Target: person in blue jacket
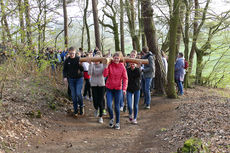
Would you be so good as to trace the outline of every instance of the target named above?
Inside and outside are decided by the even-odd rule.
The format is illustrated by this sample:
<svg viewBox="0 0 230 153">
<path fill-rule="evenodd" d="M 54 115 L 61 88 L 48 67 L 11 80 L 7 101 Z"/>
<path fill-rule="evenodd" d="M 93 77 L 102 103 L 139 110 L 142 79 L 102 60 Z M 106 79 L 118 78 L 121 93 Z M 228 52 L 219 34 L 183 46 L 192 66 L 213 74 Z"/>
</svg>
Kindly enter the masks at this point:
<svg viewBox="0 0 230 153">
<path fill-rule="evenodd" d="M 183 56 L 183 53 L 180 52 L 178 55 L 175 65 L 175 81 L 177 85 L 178 89 L 178 95 L 182 95 L 184 94 L 183 89 L 183 83 L 185 74 L 184 63 L 185 60 Z"/>
</svg>

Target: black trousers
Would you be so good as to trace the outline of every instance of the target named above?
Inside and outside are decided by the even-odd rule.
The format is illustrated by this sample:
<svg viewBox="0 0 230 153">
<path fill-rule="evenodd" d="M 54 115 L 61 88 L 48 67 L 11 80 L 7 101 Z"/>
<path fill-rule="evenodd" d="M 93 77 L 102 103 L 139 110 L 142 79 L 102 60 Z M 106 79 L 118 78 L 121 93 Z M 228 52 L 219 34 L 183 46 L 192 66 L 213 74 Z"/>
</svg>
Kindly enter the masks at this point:
<svg viewBox="0 0 230 153">
<path fill-rule="evenodd" d="M 86 96 L 87 95 L 87 91 L 90 99 L 91 97 L 91 92 L 90 87 L 90 83 L 89 79 L 85 79 L 85 83 L 84 92 L 83 96 Z"/>
<path fill-rule="evenodd" d="M 105 90 L 105 86 L 94 86 L 93 88 L 92 86 L 92 90 L 93 100 L 94 107 L 97 111 L 99 108 L 99 117 L 102 117 L 103 111 L 104 107 L 105 109 L 104 102 L 105 102 L 104 99 Z"/>
</svg>

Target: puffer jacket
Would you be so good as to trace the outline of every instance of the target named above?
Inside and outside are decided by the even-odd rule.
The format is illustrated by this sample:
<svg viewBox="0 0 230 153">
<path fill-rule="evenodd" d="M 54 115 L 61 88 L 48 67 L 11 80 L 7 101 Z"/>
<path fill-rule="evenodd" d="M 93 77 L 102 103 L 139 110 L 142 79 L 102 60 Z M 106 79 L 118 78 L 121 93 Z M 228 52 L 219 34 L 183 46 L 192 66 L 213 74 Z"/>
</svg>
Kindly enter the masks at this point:
<svg viewBox="0 0 230 153">
<path fill-rule="evenodd" d="M 104 77 L 107 77 L 106 86 L 106 88 L 110 89 L 121 90 L 121 89 L 125 91 L 127 90 L 127 86 L 128 82 L 127 72 L 123 63 L 119 63 L 117 64 L 112 62 L 112 63 L 107 66 L 109 67 L 105 69 L 103 73 Z M 123 85 L 122 87 L 122 83 L 123 81 Z"/>
</svg>

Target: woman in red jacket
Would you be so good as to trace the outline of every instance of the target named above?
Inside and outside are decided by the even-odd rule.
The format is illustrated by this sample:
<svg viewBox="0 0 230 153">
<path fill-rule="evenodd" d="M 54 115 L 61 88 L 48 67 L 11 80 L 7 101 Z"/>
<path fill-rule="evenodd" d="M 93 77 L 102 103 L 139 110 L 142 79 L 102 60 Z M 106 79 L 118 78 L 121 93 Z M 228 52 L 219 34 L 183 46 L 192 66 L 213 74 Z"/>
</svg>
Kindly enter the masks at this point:
<svg viewBox="0 0 230 153">
<path fill-rule="evenodd" d="M 106 77 L 107 77 L 106 86 L 107 90 L 106 94 L 108 111 L 110 116 L 110 120 L 109 125 L 110 127 L 114 127 L 114 121 L 112 103 L 114 97 L 115 104 L 115 108 L 116 120 L 115 129 L 120 129 L 120 98 L 122 95 L 123 93 L 125 96 L 127 87 L 128 80 L 127 73 L 124 64 L 120 62 L 120 59 L 123 58 L 122 54 L 121 52 L 117 52 L 113 55 L 113 59 L 112 61 L 104 71 L 103 73 L 105 78 Z M 122 85 L 122 80 L 123 82 L 123 88 Z"/>
</svg>

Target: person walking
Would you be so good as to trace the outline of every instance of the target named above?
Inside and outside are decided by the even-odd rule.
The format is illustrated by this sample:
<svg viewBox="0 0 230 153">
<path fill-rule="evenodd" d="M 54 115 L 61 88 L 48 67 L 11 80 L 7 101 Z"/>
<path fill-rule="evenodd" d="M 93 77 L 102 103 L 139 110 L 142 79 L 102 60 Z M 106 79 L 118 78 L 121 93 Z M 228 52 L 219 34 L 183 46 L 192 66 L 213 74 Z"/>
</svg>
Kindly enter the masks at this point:
<svg viewBox="0 0 230 153">
<path fill-rule="evenodd" d="M 183 56 L 183 53 L 180 52 L 178 55 L 175 65 L 175 79 L 178 89 L 178 95 L 182 95 L 184 94 L 183 89 L 183 84 L 185 72 L 184 65 L 185 65 L 184 62 L 185 60 Z"/>
<path fill-rule="evenodd" d="M 123 58 L 122 54 L 121 52 L 118 52 L 114 53 L 112 62 L 106 67 L 103 73 L 105 78 L 106 77 L 107 77 L 106 86 L 107 90 L 106 95 L 107 101 L 107 105 L 110 118 L 109 125 L 110 127 L 115 127 L 115 130 L 116 129 L 120 129 L 120 103 L 121 95 L 124 94 L 125 96 L 126 92 L 127 86 L 128 81 L 127 74 L 124 64 L 120 62 L 120 59 Z M 114 121 L 113 110 L 112 105 L 113 99 L 114 97 L 115 105 L 116 122 L 115 126 L 114 125 Z"/>
<path fill-rule="evenodd" d="M 144 99 L 145 107 L 146 109 L 150 109 L 151 97 L 150 91 L 152 79 L 155 78 L 155 60 L 154 62 L 155 57 L 149 49 L 148 47 L 143 47 L 142 52 L 143 56 L 142 58 L 144 59 L 148 59 L 149 63 L 150 64 L 145 64 L 143 70 L 142 68 L 143 76 L 143 81 L 142 79 L 143 83 L 143 87 L 142 87 L 144 91 Z"/>
<path fill-rule="evenodd" d="M 82 95 L 83 77 L 83 71 L 84 71 L 83 67 L 79 61 L 80 61 L 80 57 L 76 56 L 76 50 L 74 47 L 70 47 L 69 50 L 69 57 L 65 60 L 64 64 L 63 73 L 64 81 L 67 85 L 67 81 L 68 83 L 71 91 L 72 101 L 73 101 L 74 113 L 77 118 L 78 114 L 78 104 L 80 107 L 80 115 L 82 115 L 84 114 L 83 101 Z"/>
<path fill-rule="evenodd" d="M 141 77 L 141 71 L 140 67 L 141 65 L 140 63 L 137 67 L 135 63 L 130 63 L 130 67 L 128 68 L 127 69 L 128 79 L 127 96 L 127 101 L 129 113 L 129 119 L 133 124 L 137 124 L 138 107 L 140 96 Z M 132 97 L 134 94 L 134 106 L 132 102 Z M 133 112 L 132 105 L 134 109 L 134 117 L 133 119 L 132 112 Z"/>
<path fill-rule="evenodd" d="M 102 115 L 103 117 L 104 103 L 103 105 L 104 101 L 105 87 L 105 82 L 103 74 L 104 68 L 105 70 L 105 65 L 99 62 L 96 62 L 92 63 L 89 59 L 88 64 L 89 62 L 89 67 L 88 72 L 90 76 L 91 74 L 91 84 L 93 100 L 93 103 L 95 110 L 96 117 L 98 113 L 98 108 L 99 110 L 99 123 L 103 123 L 103 120 Z M 101 56 L 97 54 L 93 57 L 101 57 Z"/>
</svg>

